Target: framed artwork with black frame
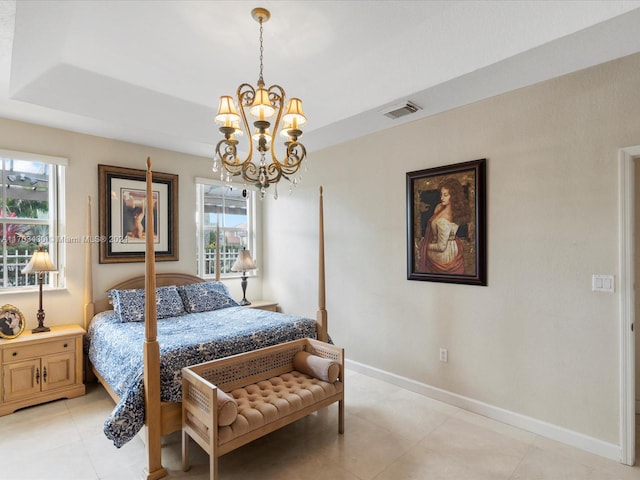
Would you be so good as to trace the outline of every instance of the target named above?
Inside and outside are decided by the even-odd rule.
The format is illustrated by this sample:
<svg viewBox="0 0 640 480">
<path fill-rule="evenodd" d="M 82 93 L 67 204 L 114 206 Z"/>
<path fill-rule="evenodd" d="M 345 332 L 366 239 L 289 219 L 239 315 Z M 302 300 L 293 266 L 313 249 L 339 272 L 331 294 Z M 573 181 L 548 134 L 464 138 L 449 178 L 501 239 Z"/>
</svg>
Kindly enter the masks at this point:
<svg viewBox="0 0 640 480">
<path fill-rule="evenodd" d="M 407 280 L 416 280 L 487 286 L 486 225 L 486 158 L 472 161 L 406 173 L 407 245 Z"/>
<path fill-rule="evenodd" d="M 146 211 L 146 171 L 137 169 L 104 165 L 98 165 L 99 189 L 99 240 L 100 248 L 99 263 L 108 263 L 143 262 L 145 253 L 146 223 L 145 218 L 151 213 Z M 152 172 L 153 205 L 155 257 L 156 261 L 178 261 L 178 175 L 156 172 Z"/>
</svg>

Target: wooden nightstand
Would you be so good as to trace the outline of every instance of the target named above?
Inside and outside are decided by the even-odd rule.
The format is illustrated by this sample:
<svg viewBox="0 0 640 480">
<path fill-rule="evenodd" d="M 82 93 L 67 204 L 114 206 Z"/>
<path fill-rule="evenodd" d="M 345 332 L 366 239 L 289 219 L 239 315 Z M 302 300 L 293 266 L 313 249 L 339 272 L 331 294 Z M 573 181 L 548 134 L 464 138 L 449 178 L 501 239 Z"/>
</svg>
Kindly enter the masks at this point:
<svg viewBox="0 0 640 480">
<path fill-rule="evenodd" d="M 2 382 L 2 395 L 0 399 L 0 416 L 12 413 L 20 408 L 62 398 L 72 398 L 86 394 L 82 374 L 83 342 L 84 329 L 76 325 L 51 327 L 51 331 L 33 334 L 28 330 L 15 339 L 0 340 L 0 375 Z"/>
<path fill-rule="evenodd" d="M 265 300 L 253 300 L 250 305 L 246 305 L 247 308 L 251 308 L 272 311 L 276 312 L 278 303 L 273 301 Z"/>
</svg>

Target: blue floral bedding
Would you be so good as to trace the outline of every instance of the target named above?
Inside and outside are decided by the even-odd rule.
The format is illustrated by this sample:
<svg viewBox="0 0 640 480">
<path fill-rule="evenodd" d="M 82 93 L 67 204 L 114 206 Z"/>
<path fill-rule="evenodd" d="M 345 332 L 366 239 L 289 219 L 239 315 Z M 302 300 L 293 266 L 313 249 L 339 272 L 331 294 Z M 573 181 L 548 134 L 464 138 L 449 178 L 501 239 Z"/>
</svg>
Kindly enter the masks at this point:
<svg viewBox="0 0 640 480">
<path fill-rule="evenodd" d="M 161 401 L 181 402 L 181 369 L 187 366 L 269 346 L 304 337 L 316 338 L 316 321 L 302 317 L 243 307 L 231 307 L 216 310 L 161 319 L 157 321 L 161 360 Z M 119 448 L 135 436 L 144 424 L 143 346 L 144 338 L 144 322 L 121 323 L 113 311 L 105 311 L 95 316 L 88 329 L 86 341 L 90 361 L 119 397 L 120 401 L 105 422 L 104 433 Z"/>
</svg>

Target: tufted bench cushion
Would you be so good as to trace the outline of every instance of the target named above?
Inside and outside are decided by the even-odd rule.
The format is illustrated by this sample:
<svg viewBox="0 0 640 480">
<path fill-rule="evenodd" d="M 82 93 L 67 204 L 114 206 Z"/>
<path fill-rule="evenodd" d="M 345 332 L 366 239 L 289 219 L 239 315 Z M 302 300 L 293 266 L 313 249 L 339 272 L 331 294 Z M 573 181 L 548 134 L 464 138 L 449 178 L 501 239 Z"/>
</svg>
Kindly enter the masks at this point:
<svg viewBox="0 0 640 480">
<path fill-rule="evenodd" d="M 228 426 L 221 426 L 218 431 L 218 443 L 221 445 L 237 437 L 275 421 L 291 413 L 302 409 L 342 391 L 343 386 L 341 382 L 330 383 L 317 379 L 296 371 L 288 373 L 229 392 L 238 405 L 238 414 L 236 420 Z"/>
</svg>

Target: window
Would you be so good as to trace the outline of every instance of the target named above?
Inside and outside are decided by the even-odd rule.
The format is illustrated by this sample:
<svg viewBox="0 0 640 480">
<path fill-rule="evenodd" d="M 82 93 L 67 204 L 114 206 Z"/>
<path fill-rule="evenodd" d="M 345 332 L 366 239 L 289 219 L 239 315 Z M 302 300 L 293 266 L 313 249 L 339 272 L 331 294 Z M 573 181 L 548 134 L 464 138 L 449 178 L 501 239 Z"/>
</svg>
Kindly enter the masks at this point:
<svg viewBox="0 0 640 480">
<path fill-rule="evenodd" d="M 251 251 L 255 260 L 255 219 L 254 209 L 255 192 L 238 186 L 232 186 L 211 180 L 196 178 L 198 197 L 197 231 L 198 245 L 198 275 L 204 278 L 214 278 L 216 273 L 216 243 L 220 242 L 220 277 L 238 275 L 230 270 L 235 261 L 239 251 L 245 248 Z"/>
<path fill-rule="evenodd" d="M 63 237 L 64 202 L 63 187 L 66 159 L 26 153 L 0 150 L 0 167 L 2 174 L 0 212 L 0 243 L 2 267 L 0 273 L 0 290 L 15 289 L 37 285 L 37 275 L 21 273 L 38 246 L 42 246 L 49 254 L 58 271 L 44 274 L 43 284 L 53 287 L 64 287 L 63 271 L 64 255 L 64 244 L 56 240 Z"/>
</svg>

